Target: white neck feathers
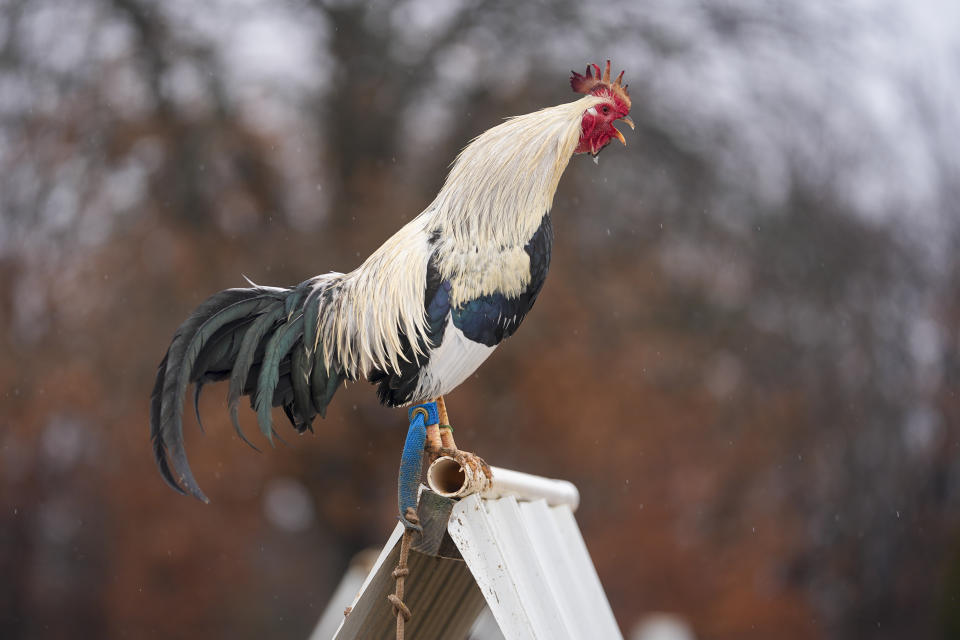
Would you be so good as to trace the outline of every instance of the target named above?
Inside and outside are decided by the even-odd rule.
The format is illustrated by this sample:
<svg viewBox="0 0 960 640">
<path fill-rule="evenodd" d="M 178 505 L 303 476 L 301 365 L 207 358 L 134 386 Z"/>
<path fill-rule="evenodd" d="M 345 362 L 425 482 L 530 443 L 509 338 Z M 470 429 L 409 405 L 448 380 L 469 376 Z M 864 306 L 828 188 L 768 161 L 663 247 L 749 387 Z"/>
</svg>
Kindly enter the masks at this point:
<svg viewBox="0 0 960 640">
<path fill-rule="evenodd" d="M 318 277 L 316 286 L 330 289 L 332 295 L 318 315 L 327 367 L 338 366 L 352 378 L 367 374 L 373 369 L 400 371 L 402 335 L 408 336 L 417 360 L 422 356 L 417 337 L 429 345 L 423 296 L 430 257 L 434 250 L 441 251 L 441 272 L 454 283 L 453 304 L 474 295 L 496 290 L 509 294 L 529 280 L 529 262 L 523 248 L 550 209 L 558 183 L 578 143 L 583 112 L 603 99 L 587 96 L 576 101 L 510 119 L 478 136 L 457 157 L 441 191 L 430 205 L 377 249 L 359 268 L 345 275 L 335 274 Z M 437 244 L 430 238 L 439 233 Z"/>
<path fill-rule="evenodd" d="M 457 157 L 442 189 L 425 213 L 457 243 L 492 242 L 502 246 L 515 246 L 528 240 L 550 208 L 561 176 L 579 142 L 582 114 L 589 108 L 603 100 L 592 96 L 586 96 L 580 100 L 512 118 L 475 138 Z"/>
</svg>

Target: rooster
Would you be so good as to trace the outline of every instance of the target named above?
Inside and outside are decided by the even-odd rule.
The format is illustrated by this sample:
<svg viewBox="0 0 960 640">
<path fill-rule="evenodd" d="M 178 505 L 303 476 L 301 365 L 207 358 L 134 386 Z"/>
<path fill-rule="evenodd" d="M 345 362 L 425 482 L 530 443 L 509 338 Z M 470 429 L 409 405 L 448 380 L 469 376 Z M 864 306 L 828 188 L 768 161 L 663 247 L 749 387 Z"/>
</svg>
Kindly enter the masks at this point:
<svg viewBox="0 0 960 640">
<path fill-rule="evenodd" d="M 239 397 L 248 395 L 263 435 L 273 443 L 272 407 L 280 406 L 298 433 L 310 429 L 317 414 L 322 417 L 341 383 L 364 378 L 376 386 L 380 402 L 394 408 L 436 399 L 443 427 L 450 425 L 442 399 L 473 373 L 502 341 L 514 333 L 532 307 L 544 283 L 551 257 L 552 225 L 549 212 L 560 177 L 574 154 L 585 153 L 595 157 L 614 139 L 627 143 L 613 123 L 619 119 L 634 128 L 629 115 L 631 104 L 622 73 L 612 81 L 609 60 L 603 72 L 597 64 L 571 76 L 571 88 L 585 96 L 573 102 L 514 117 L 478 136 L 460 152 L 436 198 L 351 273 L 325 273 L 288 288 L 252 285 L 218 292 L 200 305 L 177 330 L 158 368 L 150 409 L 151 435 L 156 462 L 164 479 L 174 490 L 208 502 L 191 472 L 185 452 L 182 427 L 183 397 L 190 383 L 195 384 L 194 409 L 200 422 L 198 402 L 204 384 L 229 379 L 227 405 L 239 437 L 249 444 L 237 420 Z M 464 465 L 472 455 L 457 449 L 449 427 L 427 432 L 427 452 L 450 451 Z"/>
</svg>

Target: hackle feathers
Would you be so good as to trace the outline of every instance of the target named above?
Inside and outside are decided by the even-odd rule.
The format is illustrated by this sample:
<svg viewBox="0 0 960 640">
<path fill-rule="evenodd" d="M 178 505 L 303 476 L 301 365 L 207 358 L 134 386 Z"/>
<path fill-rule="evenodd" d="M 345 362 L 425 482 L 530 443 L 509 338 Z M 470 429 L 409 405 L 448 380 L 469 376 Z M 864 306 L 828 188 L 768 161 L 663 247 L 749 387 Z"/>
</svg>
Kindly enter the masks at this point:
<svg viewBox="0 0 960 640">
<path fill-rule="evenodd" d="M 589 95 L 574 102 L 512 118 L 475 138 L 457 157 L 445 183 L 433 202 L 371 255 L 357 270 L 343 276 L 329 310 L 319 313 L 326 357 L 337 361 L 352 378 L 362 377 L 373 368 L 398 371 L 401 355 L 401 334 L 412 338 L 416 358 L 423 354 L 417 343 L 429 344 L 423 300 L 423 289 L 431 253 L 430 236 L 435 236 L 441 274 L 452 281 L 453 304 L 497 291 L 509 295 L 521 291 L 529 279 L 529 260 L 522 248 L 551 207 L 555 190 L 579 140 L 582 112 L 603 100 Z"/>
</svg>

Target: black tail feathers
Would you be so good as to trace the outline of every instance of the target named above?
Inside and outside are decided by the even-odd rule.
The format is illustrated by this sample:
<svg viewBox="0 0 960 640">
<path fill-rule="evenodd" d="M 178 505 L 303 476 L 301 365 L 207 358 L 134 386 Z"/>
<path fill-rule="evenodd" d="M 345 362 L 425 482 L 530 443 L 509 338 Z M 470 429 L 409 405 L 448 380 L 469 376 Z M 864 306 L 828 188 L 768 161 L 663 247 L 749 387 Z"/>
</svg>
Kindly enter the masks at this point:
<svg viewBox="0 0 960 640">
<path fill-rule="evenodd" d="M 151 434 L 156 462 L 165 481 L 179 493 L 192 495 L 205 502 L 209 501 L 195 481 L 186 457 L 182 428 L 183 397 L 190 383 L 195 383 L 194 406 L 199 420 L 198 399 L 204 383 L 229 379 L 228 404 L 235 429 L 242 440 L 253 447 L 240 428 L 237 418 L 237 405 L 241 395 L 250 396 L 261 432 L 273 444 L 272 407 L 281 406 L 293 426 L 300 432 L 311 429 L 315 415 L 324 416 L 329 403 L 344 377 L 341 372 L 326 370 L 322 349 L 315 348 L 320 300 L 324 289 L 309 280 L 293 288 L 252 287 L 225 290 L 210 297 L 196 309 L 178 329 L 158 369 L 150 409 Z"/>
</svg>

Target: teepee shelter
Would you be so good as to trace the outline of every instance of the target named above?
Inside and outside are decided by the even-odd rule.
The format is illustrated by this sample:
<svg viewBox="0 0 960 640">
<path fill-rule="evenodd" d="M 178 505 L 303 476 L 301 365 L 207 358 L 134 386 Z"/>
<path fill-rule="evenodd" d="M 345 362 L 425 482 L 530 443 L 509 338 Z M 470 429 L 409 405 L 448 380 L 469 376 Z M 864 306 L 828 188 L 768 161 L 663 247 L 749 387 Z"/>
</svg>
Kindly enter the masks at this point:
<svg viewBox="0 0 960 640">
<path fill-rule="evenodd" d="M 579 503 L 579 494 L 573 483 L 492 467 L 492 482 L 470 477 L 451 458 L 440 458 L 431 465 L 427 475 L 429 488 L 422 488 L 417 510 L 423 533 L 413 536 L 408 556 L 404 604 L 412 613 L 404 628 L 404 640 L 505 640 L 623 639 L 573 515 Z M 392 639 L 396 637 L 396 613 L 388 598 L 395 590 L 394 570 L 399 561 L 403 526 L 399 522 L 367 574 L 355 563 L 345 575 L 310 640 Z"/>
</svg>

